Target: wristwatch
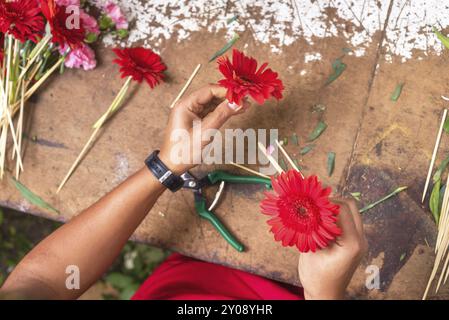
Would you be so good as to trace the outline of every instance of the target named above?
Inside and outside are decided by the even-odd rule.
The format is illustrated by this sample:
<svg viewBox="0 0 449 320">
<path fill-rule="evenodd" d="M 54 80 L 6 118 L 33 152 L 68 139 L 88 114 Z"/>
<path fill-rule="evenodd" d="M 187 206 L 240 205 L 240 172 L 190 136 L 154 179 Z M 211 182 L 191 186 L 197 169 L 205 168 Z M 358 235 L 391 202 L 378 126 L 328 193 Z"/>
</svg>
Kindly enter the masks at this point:
<svg viewBox="0 0 449 320">
<path fill-rule="evenodd" d="M 162 184 L 170 190 L 174 192 L 183 187 L 184 181 L 181 177 L 175 174 L 162 162 L 158 156 L 160 150 L 156 150 L 152 153 L 151 153 L 145 161 L 145 163 L 148 168 L 158 180 Z"/>
</svg>

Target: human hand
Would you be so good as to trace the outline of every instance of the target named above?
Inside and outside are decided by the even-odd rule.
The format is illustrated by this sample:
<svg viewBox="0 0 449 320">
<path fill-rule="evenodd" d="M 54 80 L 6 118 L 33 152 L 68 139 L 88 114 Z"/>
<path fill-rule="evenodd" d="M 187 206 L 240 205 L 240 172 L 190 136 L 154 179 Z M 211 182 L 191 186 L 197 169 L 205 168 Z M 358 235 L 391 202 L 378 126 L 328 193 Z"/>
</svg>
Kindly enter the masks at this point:
<svg viewBox="0 0 449 320">
<path fill-rule="evenodd" d="M 201 152 L 205 146 L 211 142 L 213 138 L 205 136 L 212 129 L 219 129 L 230 117 L 244 112 L 249 107 L 249 103 L 246 99 L 241 106 L 231 104 L 225 99 L 226 93 L 226 89 L 218 85 L 210 84 L 203 87 L 178 101 L 170 114 L 166 128 L 164 140 L 159 156 L 171 171 L 177 174 L 183 173 L 193 167 L 201 161 Z M 180 144 L 173 135 L 178 130 L 182 130 L 186 133 L 188 137 L 187 141 L 182 140 L 182 144 L 188 143 L 188 152 L 179 157 L 173 149 Z M 201 122 L 200 138 L 199 145 L 194 130 L 194 122 L 197 126 Z"/>
<path fill-rule="evenodd" d="M 333 299 L 343 299 L 345 291 L 356 269 L 367 250 L 367 243 L 364 235 L 363 226 L 360 214 L 357 208 L 355 201 L 341 198 L 335 198 L 330 201 L 340 206 L 340 214 L 337 222 L 342 231 L 342 235 L 333 243 L 328 247 L 313 253 L 301 253 L 299 258 L 298 269 L 299 277 L 304 290 L 305 299 L 318 299 L 322 300 Z"/>
</svg>

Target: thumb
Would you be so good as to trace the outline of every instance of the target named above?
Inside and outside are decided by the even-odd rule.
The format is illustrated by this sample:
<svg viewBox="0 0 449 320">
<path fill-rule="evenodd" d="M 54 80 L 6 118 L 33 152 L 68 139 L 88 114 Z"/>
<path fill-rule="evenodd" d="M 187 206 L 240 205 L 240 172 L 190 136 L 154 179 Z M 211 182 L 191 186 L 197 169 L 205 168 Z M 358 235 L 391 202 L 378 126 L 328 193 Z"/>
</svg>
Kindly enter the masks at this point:
<svg viewBox="0 0 449 320">
<path fill-rule="evenodd" d="M 211 112 L 203 119 L 202 123 L 202 127 L 204 130 L 211 129 L 218 129 L 230 118 L 235 115 L 240 114 L 244 112 L 248 109 L 249 105 L 248 101 L 244 100 L 242 106 L 240 106 L 234 103 L 230 103 L 230 102 L 226 100 L 221 103 Z"/>
</svg>

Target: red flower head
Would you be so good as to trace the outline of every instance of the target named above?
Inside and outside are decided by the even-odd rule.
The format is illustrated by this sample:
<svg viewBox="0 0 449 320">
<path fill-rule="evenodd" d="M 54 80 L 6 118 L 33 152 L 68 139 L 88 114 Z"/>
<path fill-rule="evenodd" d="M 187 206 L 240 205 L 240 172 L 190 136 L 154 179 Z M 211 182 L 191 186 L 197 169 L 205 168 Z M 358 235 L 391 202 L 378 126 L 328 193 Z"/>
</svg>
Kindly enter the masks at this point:
<svg viewBox="0 0 449 320">
<path fill-rule="evenodd" d="M 4 66 L 3 65 L 4 55 L 4 34 L 2 33 L 0 33 L 0 67 Z"/>
<path fill-rule="evenodd" d="M 28 40 L 37 41 L 44 30 L 44 21 L 37 0 L 14 0 L 12 1 L 0 0 L 0 31 L 4 33 L 9 33 L 22 42 Z"/>
<path fill-rule="evenodd" d="M 227 99 L 231 102 L 241 105 L 242 99 L 249 94 L 257 103 L 262 104 L 271 96 L 279 100 L 282 98 L 282 92 L 284 88 L 282 81 L 278 78 L 278 74 L 269 68 L 266 69 L 268 63 L 264 63 L 257 71 L 257 62 L 254 58 L 245 56 L 242 52 L 234 49 L 233 52 L 232 64 L 227 57 L 221 57 L 217 60 L 220 71 L 226 78 L 217 82 L 227 89 Z"/>
<path fill-rule="evenodd" d="M 299 172 L 290 169 L 288 172 L 280 174 L 277 178 L 272 177 L 272 187 L 276 193 L 266 192 L 265 199 L 261 202 L 260 206 L 263 213 L 272 217 L 267 223 L 271 226 L 271 231 L 274 235 L 276 241 L 282 241 L 282 246 L 292 246 L 296 245 L 300 252 L 306 252 L 310 251 L 314 252 L 318 249 L 327 247 L 329 243 L 342 233 L 336 224 L 337 217 L 339 213 L 339 206 L 331 203 L 328 197 L 332 188 L 322 188 L 316 176 L 311 176 L 307 178 L 302 178 Z"/>
<path fill-rule="evenodd" d="M 166 68 L 165 64 L 161 60 L 160 56 L 155 53 L 150 49 L 146 49 L 138 46 L 137 48 L 113 49 L 118 58 L 113 61 L 115 63 L 119 65 L 122 78 L 131 76 L 133 80 L 137 81 L 140 83 L 144 80 L 148 83 L 151 88 L 153 88 L 161 81 L 163 81 L 164 75 L 163 73 Z"/>
<path fill-rule="evenodd" d="M 72 12 L 64 6 L 57 6 L 54 0 L 41 0 L 41 6 L 42 12 L 48 21 L 52 35 L 52 42 L 63 46 L 68 45 L 72 48 L 76 48 L 82 45 L 85 35 L 85 31 L 82 25 L 80 16 L 74 16 L 75 12 Z"/>
</svg>

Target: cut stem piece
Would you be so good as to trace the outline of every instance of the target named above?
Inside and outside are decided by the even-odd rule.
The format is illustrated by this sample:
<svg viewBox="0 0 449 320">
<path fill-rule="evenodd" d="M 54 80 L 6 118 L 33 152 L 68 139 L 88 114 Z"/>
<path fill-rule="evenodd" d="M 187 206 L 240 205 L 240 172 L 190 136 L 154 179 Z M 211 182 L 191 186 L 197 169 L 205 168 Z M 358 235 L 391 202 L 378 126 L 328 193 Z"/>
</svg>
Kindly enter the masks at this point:
<svg viewBox="0 0 449 320">
<path fill-rule="evenodd" d="M 170 108 L 171 110 L 183 95 L 188 88 L 195 77 L 199 71 L 201 67 L 201 64 L 198 64 L 189 78 L 175 99 L 170 106 Z"/>
<path fill-rule="evenodd" d="M 112 106 L 111 110 L 108 109 L 102 116 L 93 126 L 94 130 L 95 129 L 105 123 L 109 118 L 120 107 L 123 101 L 130 84 L 132 77 L 128 77 L 126 81 L 114 99 L 111 105 Z"/>
<path fill-rule="evenodd" d="M 258 147 L 261 152 L 265 155 L 270 162 L 275 168 L 278 172 L 280 174 L 284 172 L 284 171 L 280 165 L 278 163 L 267 151 L 265 146 L 260 142 L 258 142 Z"/>
<path fill-rule="evenodd" d="M 282 144 L 280 144 L 278 140 L 275 140 L 275 144 L 276 143 L 278 147 L 281 151 L 284 156 L 293 168 L 300 173 L 301 176 L 304 180 L 304 176 L 303 175 L 297 166 L 291 158 L 283 147 Z"/>
<path fill-rule="evenodd" d="M 117 102 L 120 101 L 116 98 L 120 95 L 117 95 L 113 101 L 104 115 L 100 119 L 97 126 L 86 143 L 78 156 L 74 162 L 66 175 L 60 184 L 56 192 L 58 194 L 73 173 L 89 149 L 96 136 L 103 125 L 117 107 Z M 129 87 L 129 82 L 130 78 L 128 78 L 124 85 L 123 84 L 122 89 L 125 87 Z M 119 92 L 120 93 L 121 89 Z"/>
<path fill-rule="evenodd" d="M 261 173 L 251 169 L 247 167 L 233 162 L 230 162 L 228 163 L 239 168 L 255 175 L 257 175 L 264 178 L 270 179 L 270 177 Z"/>
<path fill-rule="evenodd" d="M 431 176 L 436 158 L 436 157 L 440 142 L 444 124 L 446 119 L 447 113 L 447 109 L 444 109 L 443 115 L 441 121 L 440 127 L 437 136 L 432 156 L 428 171 L 428 172 L 424 188 L 422 198 L 422 202 L 423 204 L 425 198 L 430 181 Z"/>
</svg>

